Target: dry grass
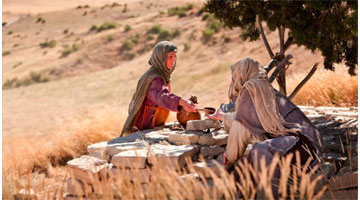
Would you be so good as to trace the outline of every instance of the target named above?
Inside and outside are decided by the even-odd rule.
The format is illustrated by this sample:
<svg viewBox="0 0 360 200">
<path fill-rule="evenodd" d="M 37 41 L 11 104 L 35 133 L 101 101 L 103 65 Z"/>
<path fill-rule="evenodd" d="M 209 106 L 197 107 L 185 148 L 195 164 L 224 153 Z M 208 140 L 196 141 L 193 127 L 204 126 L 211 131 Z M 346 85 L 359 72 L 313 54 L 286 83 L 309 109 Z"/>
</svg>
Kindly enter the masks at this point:
<svg viewBox="0 0 360 200">
<path fill-rule="evenodd" d="M 7 142 L 3 149 L 3 189 L 4 195 L 14 193 L 17 187 L 21 187 L 28 184 L 26 180 L 32 179 L 38 175 L 37 173 L 48 175 L 53 167 L 60 166 L 64 166 L 68 160 L 86 154 L 87 146 L 94 143 L 102 141 L 107 141 L 119 135 L 124 121 L 124 117 L 115 112 L 116 108 L 110 106 L 106 106 L 86 113 L 83 113 L 81 119 L 75 121 L 69 126 L 67 131 L 46 135 L 41 138 L 19 138 L 12 142 Z M 33 177 L 25 179 L 25 183 L 18 183 L 25 177 Z"/>
<path fill-rule="evenodd" d="M 225 169 L 218 165 L 220 173 L 216 173 L 210 169 L 204 170 L 209 174 L 211 178 L 206 178 L 201 172 L 197 177 L 193 175 L 197 172 L 192 166 L 192 161 L 187 159 L 187 168 L 182 170 L 176 170 L 173 165 L 166 163 L 155 163 L 150 170 L 150 180 L 143 181 L 141 169 L 119 169 L 109 172 L 108 176 L 99 177 L 95 175 L 91 184 L 80 184 L 73 179 L 70 179 L 74 185 L 78 197 L 86 197 L 92 199 L 114 199 L 118 198 L 123 199 L 232 199 L 239 198 L 239 190 L 242 194 L 241 198 L 252 199 L 256 197 L 270 199 L 274 199 L 272 187 L 273 181 L 272 176 L 276 166 L 280 167 L 283 172 L 280 178 L 279 185 L 279 195 L 281 199 L 319 199 L 327 188 L 327 186 L 323 186 L 320 191 L 313 191 L 316 185 L 322 177 L 311 178 L 317 167 L 307 172 L 306 168 L 309 166 L 310 161 L 303 167 L 295 165 L 291 165 L 291 161 L 293 154 L 281 159 L 277 156 L 275 156 L 270 166 L 266 167 L 264 158 L 257 164 L 253 166 L 246 162 L 240 163 L 236 169 L 240 175 L 240 179 L 236 181 L 233 173 L 229 174 Z M 67 191 L 65 181 L 69 175 L 63 173 L 56 187 L 50 192 L 43 193 L 48 198 L 61 199 Z M 28 188 L 33 185 L 28 177 Z M 261 170 L 257 171 L 255 166 L 259 166 Z"/>
<path fill-rule="evenodd" d="M 293 102 L 298 105 L 323 106 L 338 106 L 342 107 L 351 106 L 358 106 L 358 76 L 350 76 L 347 72 L 342 66 L 338 66 L 335 72 L 329 71 L 322 69 L 317 71 L 315 74 L 300 91 L 294 98 Z M 289 82 L 291 90 L 296 87 L 296 84 L 300 82 L 302 78 L 298 76 L 293 77 Z"/>
</svg>

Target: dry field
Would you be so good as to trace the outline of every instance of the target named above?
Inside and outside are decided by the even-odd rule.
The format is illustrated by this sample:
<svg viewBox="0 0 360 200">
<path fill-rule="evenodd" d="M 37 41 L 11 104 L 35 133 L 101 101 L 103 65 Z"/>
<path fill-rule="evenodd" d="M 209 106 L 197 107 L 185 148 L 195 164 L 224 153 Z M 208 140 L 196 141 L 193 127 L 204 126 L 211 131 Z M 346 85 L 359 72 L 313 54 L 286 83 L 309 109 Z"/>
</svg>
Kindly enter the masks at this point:
<svg viewBox="0 0 360 200">
<path fill-rule="evenodd" d="M 227 91 L 230 81 L 230 65 L 243 58 L 250 57 L 264 65 L 270 60 L 261 40 L 249 43 L 239 39 L 239 29 L 221 28 L 208 43 L 204 43 L 202 32 L 207 26 L 206 20 L 202 20 L 203 16 L 198 14 L 202 1 L 192 1 L 195 7 L 188 11 L 186 17 L 168 16 L 168 9 L 177 6 L 184 6 L 188 1 L 138 1 L 134 0 L 120 1 L 89 1 L 79 0 L 66 2 L 37 0 L 33 1 L 3 0 L 3 21 L 8 23 L 3 27 L 3 41 L 2 84 L 12 80 L 19 82 L 32 78 L 36 82 L 3 90 L 3 128 L 2 132 L 3 150 L 3 198 L 8 198 L 17 190 L 29 185 L 42 195 L 54 195 L 62 187 L 67 176 L 64 163 L 71 158 L 83 154 L 89 144 L 110 139 L 119 135 L 126 116 L 127 106 L 140 76 L 148 67 L 147 62 L 156 41 L 156 33 L 149 38 L 148 30 L 157 25 L 171 33 L 178 29 L 180 34 L 170 40 L 179 46 L 177 66 L 172 79 L 173 93 L 186 98 L 196 94 L 200 107 L 207 106 L 218 107 L 221 103 L 227 101 Z M 357 106 L 357 77 L 349 77 L 343 64 L 338 64 L 335 73 L 319 69 L 308 83 L 294 99 L 297 105 Z M 319 62 L 321 69 L 323 60 L 319 52 L 312 52 L 301 47 L 293 46 L 287 52 L 293 55 L 292 65 L 288 71 L 288 90 L 291 91 L 303 78 L 315 62 Z M 138 41 L 129 52 L 135 57 L 130 59 L 120 50 L 127 39 L 137 37 Z M 117 24 L 117 28 L 100 31 L 89 31 L 93 24 L 99 26 L 106 22 Z M 278 49 L 277 34 L 266 30 L 269 42 L 274 50 Z M 41 47 L 40 43 L 46 43 L 55 40 L 56 44 L 52 47 Z M 71 50 L 68 55 L 63 54 L 67 50 Z M 175 120 L 174 113 L 169 120 Z M 225 42 L 225 38 L 229 38 L 231 42 Z M 126 30 L 128 24 L 132 29 Z"/>
</svg>

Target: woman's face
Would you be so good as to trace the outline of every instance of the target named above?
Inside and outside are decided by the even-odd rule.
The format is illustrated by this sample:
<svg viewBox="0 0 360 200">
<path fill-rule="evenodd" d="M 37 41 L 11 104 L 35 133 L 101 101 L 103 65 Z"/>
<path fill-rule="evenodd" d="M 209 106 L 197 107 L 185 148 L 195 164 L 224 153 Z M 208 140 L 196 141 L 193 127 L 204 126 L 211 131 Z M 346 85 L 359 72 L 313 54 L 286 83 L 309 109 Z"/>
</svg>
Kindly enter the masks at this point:
<svg viewBox="0 0 360 200">
<path fill-rule="evenodd" d="M 177 55 L 176 57 L 176 53 L 177 52 L 173 51 L 169 53 L 168 54 L 166 60 L 166 66 L 170 71 L 174 66 L 176 61 Z"/>
</svg>

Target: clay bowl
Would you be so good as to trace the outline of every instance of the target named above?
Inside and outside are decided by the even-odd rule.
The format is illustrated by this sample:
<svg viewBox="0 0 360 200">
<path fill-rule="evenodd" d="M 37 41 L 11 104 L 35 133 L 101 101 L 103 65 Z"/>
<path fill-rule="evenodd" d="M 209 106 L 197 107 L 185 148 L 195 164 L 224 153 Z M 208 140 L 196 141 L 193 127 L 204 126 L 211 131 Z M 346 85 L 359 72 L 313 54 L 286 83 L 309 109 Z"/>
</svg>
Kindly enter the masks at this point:
<svg viewBox="0 0 360 200">
<path fill-rule="evenodd" d="M 203 109 L 208 110 L 204 112 L 207 114 L 214 114 L 216 111 L 216 109 L 212 107 L 206 107 Z"/>
<path fill-rule="evenodd" d="M 201 118 L 201 116 L 199 112 L 188 112 L 183 109 L 181 111 L 177 113 L 177 119 L 179 123 L 183 126 L 186 126 L 187 121 L 192 120 L 200 120 Z"/>
<path fill-rule="evenodd" d="M 216 111 L 216 109 L 211 107 L 206 107 L 202 109 L 197 109 L 197 111 L 199 111 L 203 112 L 207 114 L 214 114 Z"/>
</svg>

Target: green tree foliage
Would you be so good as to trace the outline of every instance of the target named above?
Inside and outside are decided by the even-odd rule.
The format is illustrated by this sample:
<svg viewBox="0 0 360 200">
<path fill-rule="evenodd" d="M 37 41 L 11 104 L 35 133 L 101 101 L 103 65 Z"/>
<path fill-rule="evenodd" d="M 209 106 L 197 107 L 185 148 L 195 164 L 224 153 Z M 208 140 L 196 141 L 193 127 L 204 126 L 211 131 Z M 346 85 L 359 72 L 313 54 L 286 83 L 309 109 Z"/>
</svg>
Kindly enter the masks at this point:
<svg viewBox="0 0 360 200">
<path fill-rule="evenodd" d="M 240 37 L 245 40 L 253 41 L 259 39 L 260 35 L 260 30 L 256 22 L 257 15 L 261 21 L 265 22 L 271 31 L 288 29 L 289 33 L 288 38 L 292 39 L 291 43 L 299 46 L 303 45 L 310 50 L 320 50 L 324 58 L 324 68 L 334 70 L 334 63 L 344 62 L 349 68 L 348 72 L 352 75 L 356 75 L 357 59 L 358 54 L 357 49 L 358 44 L 357 37 L 357 23 L 358 16 L 357 5 L 357 1 L 259 1 L 244 1 L 238 0 L 234 1 L 226 0 L 222 1 L 216 0 L 208 0 L 205 5 L 205 11 L 212 13 L 226 25 L 231 28 L 239 26 L 242 30 Z"/>
</svg>

